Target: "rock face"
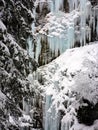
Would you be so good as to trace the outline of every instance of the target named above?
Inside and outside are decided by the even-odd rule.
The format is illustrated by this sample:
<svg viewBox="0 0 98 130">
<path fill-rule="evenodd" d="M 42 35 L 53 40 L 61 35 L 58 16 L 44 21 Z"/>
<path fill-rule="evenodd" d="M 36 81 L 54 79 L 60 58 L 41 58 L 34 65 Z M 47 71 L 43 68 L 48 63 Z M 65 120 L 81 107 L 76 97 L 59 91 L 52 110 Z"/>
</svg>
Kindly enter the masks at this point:
<svg viewBox="0 0 98 130">
<path fill-rule="evenodd" d="M 77 115 L 79 123 L 82 123 L 89 126 L 93 125 L 94 121 L 98 119 L 98 103 L 95 104 L 95 105 L 89 102 L 88 100 L 84 99 L 83 98 L 83 102 L 87 104 L 87 106 L 83 106 L 79 107 L 78 112 L 77 110 Z"/>
</svg>

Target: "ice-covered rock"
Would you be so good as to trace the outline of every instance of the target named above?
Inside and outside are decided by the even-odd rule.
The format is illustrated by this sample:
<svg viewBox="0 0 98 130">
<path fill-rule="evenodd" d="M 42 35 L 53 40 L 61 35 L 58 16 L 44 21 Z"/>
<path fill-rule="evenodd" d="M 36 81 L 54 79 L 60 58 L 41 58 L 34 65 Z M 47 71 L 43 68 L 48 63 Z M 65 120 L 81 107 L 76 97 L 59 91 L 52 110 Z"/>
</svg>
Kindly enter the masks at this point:
<svg viewBox="0 0 98 130">
<path fill-rule="evenodd" d="M 81 46 L 85 46 L 83 45 L 88 44 L 91 42 L 98 40 L 98 34 L 97 36 L 98 31 L 97 26 L 98 21 L 97 17 L 98 11 L 97 6 L 97 2 L 95 1 L 96 4 L 93 4 L 92 1 L 86 0 L 67 0 L 66 2 L 62 0 L 53 0 L 45 1 L 47 0 L 40 1 L 42 0 L 36 0 L 35 3 L 35 21 L 36 21 L 34 34 L 35 38 L 35 41 L 31 42 L 33 43 L 32 49 L 33 47 L 33 53 L 31 53 L 32 57 L 34 57 L 39 64 L 39 65 L 43 65 L 50 62 L 50 61 L 54 59 L 59 55 L 63 53 L 66 49 Z M 44 11 L 47 9 L 48 10 L 44 15 Z M 65 11 L 67 7 L 65 6 L 68 6 L 68 11 Z M 36 11 L 39 9 L 39 12 Z"/>
</svg>

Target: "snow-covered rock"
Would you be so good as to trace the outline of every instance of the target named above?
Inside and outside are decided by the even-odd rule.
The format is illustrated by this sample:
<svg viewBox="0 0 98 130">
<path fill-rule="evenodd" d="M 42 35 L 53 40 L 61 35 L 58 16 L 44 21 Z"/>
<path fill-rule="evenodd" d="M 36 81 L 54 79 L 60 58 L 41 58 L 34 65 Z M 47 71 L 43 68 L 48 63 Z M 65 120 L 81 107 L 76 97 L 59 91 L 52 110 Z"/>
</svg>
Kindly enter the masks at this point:
<svg viewBox="0 0 98 130">
<path fill-rule="evenodd" d="M 89 106 L 89 110 L 91 106 L 92 106 L 96 113 L 97 106 L 95 110 L 94 106 L 98 103 L 98 42 L 94 43 L 92 44 L 94 45 L 88 45 L 84 47 L 79 48 L 71 49 L 68 50 L 56 59 L 49 64 L 42 67 L 38 68 L 37 73 L 38 79 L 41 85 L 45 95 L 45 118 L 44 116 L 45 122 L 45 130 L 58 130 L 60 126 L 62 130 L 71 130 L 73 129 L 78 130 L 82 129 L 83 130 L 91 129 L 93 130 L 98 129 L 98 125 L 96 123 L 98 122 L 95 122 L 93 126 L 89 127 L 85 126 L 88 124 L 86 124 L 87 122 L 90 126 L 95 121 L 93 120 L 90 125 L 89 123 L 90 119 L 85 122 L 86 121 L 82 122 L 79 119 L 79 109 L 83 107 Z M 80 125 L 78 121 L 85 124 L 86 125 Z M 85 115 L 80 115 L 85 117 L 83 118 L 88 118 L 84 116 L 88 113 L 85 113 Z M 91 118 L 94 119 L 98 119 L 98 114 L 97 117 Z M 82 108 L 81 111 L 83 111 Z M 94 112 L 93 115 L 94 117 Z"/>
</svg>

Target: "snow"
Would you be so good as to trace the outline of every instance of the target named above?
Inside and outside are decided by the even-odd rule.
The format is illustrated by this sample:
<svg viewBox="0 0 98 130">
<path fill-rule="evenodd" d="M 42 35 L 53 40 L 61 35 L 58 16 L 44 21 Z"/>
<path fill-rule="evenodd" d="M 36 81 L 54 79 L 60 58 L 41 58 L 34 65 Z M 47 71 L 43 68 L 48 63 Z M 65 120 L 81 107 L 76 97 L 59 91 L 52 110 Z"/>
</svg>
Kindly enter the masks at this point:
<svg viewBox="0 0 98 130">
<path fill-rule="evenodd" d="M 31 128 L 31 130 L 39 130 L 41 129 L 37 129 Z"/>
<path fill-rule="evenodd" d="M 6 101 L 6 97 L 1 91 L 0 89 L 0 109 L 4 109 L 5 101 Z"/>
<path fill-rule="evenodd" d="M 93 130 L 98 129 L 98 120 L 95 121 L 93 126 L 86 126 L 82 124 L 80 124 L 78 123 L 73 126 L 70 130 L 73 130 L 73 128 L 76 130 Z"/>
<path fill-rule="evenodd" d="M 3 32 L 7 29 L 6 28 L 2 21 L 0 19 L 0 28 Z"/>
<path fill-rule="evenodd" d="M 95 87 L 96 89 L 97 78 L 93 79 L 93 82 L 91 78 L 91 81 L 88 76 L 91 72 L 92 75 L 93 73 L 97 74 L 97 64 L 98 60 L 97 55 L 98 55 L 97 48 L 98 50 L 98 46 L 97 43 L 93 49 L 93 45 L 90 45 L 88 48 L 87 46 L 79 49 L 79 48 L 74 49 L 70 50 L 68 50 L 62 55 L 51 63 L 48 67 L 49 74 L 50 74 L 52 73 L 50 72 L 53 68 L 57 70 L 57 72 L 54 72 L 53 78 L 51 74 L 51 78 L 52 81 L 50 82 L 54 82 L 58 80 L 62 74 L 61 72 L 65 72 L 63 71 L 67 70 L 67 76 L 69 77 L 62 79 L 62 82 L 66 80 L 69 84 L 69 85 L 75 83 L 75 82 L 78 83 L 77 81 L 77 80 L 81 82 L 78 82 L 81 83 L 81 87 L 82 87 L 82 83 L 86 84 L 87 83 L 88 85 L 87 84 L 88 88 L 90 84 L 90 89 L 93 83 L 93 85 L 95 84 L 94 88 Z M 44 71 L 41 73 L 44 73 L 45 71 L 45 79 L 49 76 L 47 70 L 47 64 L 45 68 L 44 66 L 44 70 L 43 69 L 43 67 L 41 71 Z M 85 90 L 85 86 L 84 85 L 84 89 L 82 88 L 80 88 L 81 90 L 77 90 L 77 91 L 81 92 L 82 89 L 84 91 Z M 71 73 L 75 75 L 75 78 L 72 78 L 70 74 L 71 74 Z M 54 68 L 53 64 L 55 64 L 59 67 L 55 68 Z M 79 86 L 78 85 L 74 85 L 75 89 Z M 84 74 L 84 79 L 82 79 L 82 77 Z M 78 75 L 81 78 L 79 79 L 78 80 Z M 86 97 L 87 99 L 87 95 L 85 95 Z M 96 84 L 95 82 L 96 79 Z M 73 88 L 74 89 L 71 85 L 72 88 L 71 89 Z M 94 69 L 93 67 L 94 65 Z M 59 68 L 60 66 L 60 70 Z M 77 78 L 76 76 L 77 74 Z M 88 83 L 86 82 L 88 81 Z M 89 97 L 88 98 L 89 100 Z"/>
<path fill-rule="evenodd" d="M 22 127 L 26 126 L 30 126 L 30 122 L 32 122 L 32 120 L 29 115 L 27 115 L 23 114 L 23 117 L 19 117 L 19 125 Z"/>
<path fill-rule="evenodd" d="M 98 41 L 96 44 L 90 45 L 85 46 L 80 48 L 70 49 L 65 52 L 60 56 L 49 64 L 39 68 L 38 69 L 36 74 L 40 77 L 41 77 L 41 75 L 44 82 L 44 86 L 43 84 L 42 88 L 45 94 L 46 99 L 45 106 L 45 130 L 49 130 L 47 129 L 54 130 L 52 129 L 57 130 L 56 126 L 55 129 L 53 125 L 60 124 L 59 119 L 57 115 L 59 114 L 59 110 L 62 110 L 68 113 L 63 117 L 62 122 L 62 130 L 72 130 L 73 127 L 76 130 L 80 130 L 81 127 L 82 129 L 82 125 L 78 125 L 76 117 L 76 113 L 75 110 L 76 108 L 77 110 L 80 105 L 79 101 L 82 97 L 88 100 L 94 104 L 96 104 L 98 100 L 98 76 L 97 78 L 98 72 Z M 67 108 L 64 109 L 64 105 L 63 104 L 65 101 L 67 104 Z M 90 128 L 84 125 L 83 130 L 86 130 Z M 90 129 L 92 130 L 96 125 L 94 124 Z M 73 122 L 74 126 L 71 126 L 71 122 Z M 49 119 L 54 117 L 54 120 Z"/>
<path fill-rule="evenodd" d="M 1 40 L 0 43 L 2 49 L 4 46 L 4 48 L 3 52 L 7 55 L 10 56 L 10 53 L 8 48 Z"/>
<path fill-rule="evenodd" d="M 13 117 L 11 116 L 9 116 L 9 122 L 14 125 L 16 125 L 16 124 Z"/>
</svg>

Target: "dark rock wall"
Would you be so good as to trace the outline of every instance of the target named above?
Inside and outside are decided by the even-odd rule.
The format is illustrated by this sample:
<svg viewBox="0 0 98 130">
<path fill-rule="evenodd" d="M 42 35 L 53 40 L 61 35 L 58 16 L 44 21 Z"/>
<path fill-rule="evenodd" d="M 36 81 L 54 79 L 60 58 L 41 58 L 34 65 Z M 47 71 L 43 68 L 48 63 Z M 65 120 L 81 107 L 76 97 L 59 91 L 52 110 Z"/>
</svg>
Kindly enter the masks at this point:
<svg viewBox="0 0 98 130">
<path fill-rule="evenodd" d="M 84 106 L 80 106 L 77 112 L 77 116 L 79 123 L 82 123 L 89 126 L 93 125 L 94 121 L 98 119 L 98 103 L 94 105 L 95 104 L 90 103 L 88 100 L 84 99 L 83 98 L 83 103 L 86 103 L 88 105 Z"/>
</svg>

